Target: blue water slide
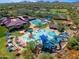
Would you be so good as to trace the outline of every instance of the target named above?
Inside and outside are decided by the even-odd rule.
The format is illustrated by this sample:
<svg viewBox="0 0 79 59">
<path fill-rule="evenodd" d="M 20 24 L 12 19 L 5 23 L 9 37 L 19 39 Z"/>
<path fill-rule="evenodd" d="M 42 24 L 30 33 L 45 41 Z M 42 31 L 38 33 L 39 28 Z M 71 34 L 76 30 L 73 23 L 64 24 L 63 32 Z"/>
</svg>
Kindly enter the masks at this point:
<svg viewBox="0 0 79 59">
<path fill-rule="evenodd" d="M 46 42 L 48 37 L 44 35 L 40 36 L 40 37 L 43 43 Z"/>
</svg>

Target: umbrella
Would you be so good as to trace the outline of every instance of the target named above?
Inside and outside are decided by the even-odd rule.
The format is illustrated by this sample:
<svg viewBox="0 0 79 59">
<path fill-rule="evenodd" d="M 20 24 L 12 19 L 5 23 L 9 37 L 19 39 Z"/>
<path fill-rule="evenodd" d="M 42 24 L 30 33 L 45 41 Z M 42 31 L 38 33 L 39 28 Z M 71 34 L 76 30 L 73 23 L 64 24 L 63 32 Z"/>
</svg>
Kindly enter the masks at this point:
<svg viewBox="0 0 79 59">
<path fill-rule="evenodd" d="M 26 31 L 31 32 L 33 32 L 33 30 L 34 29 L 30 28 Z"/>
<path fill-rule="evenodd" d="M 52 17 L 50 16 L 46 16 L 45 18 L 50 21 L 51 19 L 52 21 Z"/>
</svg>

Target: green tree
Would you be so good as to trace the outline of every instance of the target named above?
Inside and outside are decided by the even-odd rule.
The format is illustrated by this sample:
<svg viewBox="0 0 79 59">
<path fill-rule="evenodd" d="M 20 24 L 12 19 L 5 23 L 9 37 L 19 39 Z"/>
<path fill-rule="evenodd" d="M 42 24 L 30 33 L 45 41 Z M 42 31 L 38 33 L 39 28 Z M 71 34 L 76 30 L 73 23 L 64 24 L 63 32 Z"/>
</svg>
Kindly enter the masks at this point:
<svg viewBox="0 0 79 59">
<path fill-rule="evenodd" d="M 27 30 L 30 26 L 32 24 L 28 23 L 26 24 L 25 25 L 24 23 L 23 28 Z"/>
<path fill-rule="evenodd" d="M 65 27 L 61 25 L 58 25 L 58 31 L 63 32 L 65 31 Z"/>
<path fill-rule="evenodd" d="M 33 53 L 34 47 L 35 49 L 34 42 L 29 42 L 27 46 L 27 49 L 23 51 L 22 56 L 23 54 L 24 59 L 32 59 Z"/>
</svg>

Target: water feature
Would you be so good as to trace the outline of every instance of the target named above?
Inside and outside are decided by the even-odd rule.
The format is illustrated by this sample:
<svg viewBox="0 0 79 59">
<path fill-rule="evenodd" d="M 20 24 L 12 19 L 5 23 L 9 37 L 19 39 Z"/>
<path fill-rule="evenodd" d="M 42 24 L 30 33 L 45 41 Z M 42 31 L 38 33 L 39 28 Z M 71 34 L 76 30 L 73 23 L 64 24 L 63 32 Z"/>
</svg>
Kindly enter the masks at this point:
<svg viewBox="0 0 79 59">
<path fill-rule="evenodd" d="M 31 23 L 36 25 L 43 24 L 43 25 L 47 23 L 47 21 L 46 20 L 42 20 L 38 19 L 36 20 L 32 20 Z"/>
<path fill-rule="evenodd" d="M 39 40 L 41 35 L 51 36 L 53 40 L 53 37 L 56 37 L 56 33 L 54 32 L 49 31 L 47 30 L 41 29 L 35 32 L 32 32 L 33 36 L 33 38 L 29 38 L 27 37 L 31 34 L 27 33 L 24 35 L 22 37 L 25 42 L 27 42 Z M 51 40 L 51 38 L 47 38 L 50 40 Z"/>
</svg>

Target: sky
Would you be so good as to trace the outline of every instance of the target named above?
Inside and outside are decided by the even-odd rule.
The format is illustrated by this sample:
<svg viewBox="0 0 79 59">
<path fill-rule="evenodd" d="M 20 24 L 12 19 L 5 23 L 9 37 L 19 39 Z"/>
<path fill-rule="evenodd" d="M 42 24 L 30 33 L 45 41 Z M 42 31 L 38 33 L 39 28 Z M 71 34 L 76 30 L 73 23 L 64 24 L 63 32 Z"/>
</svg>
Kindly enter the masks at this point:
<svg viewBox="0 0 79 59">
<path fill-rule="evenodd" d="M 32 2 L 40 1 L 40 0 L 0 0 L 0 3 L 21 2 L 21 1 L 31 1 Z M 76 2 L 79 1 L 79 0 L 43 0 L 43 1 L 50 1 L 50 2 L 53 2 L 53 1 L 60 1 L 60 2 Z M 42 1 L 42 0 L 41 1 Z"/>
</svg>

